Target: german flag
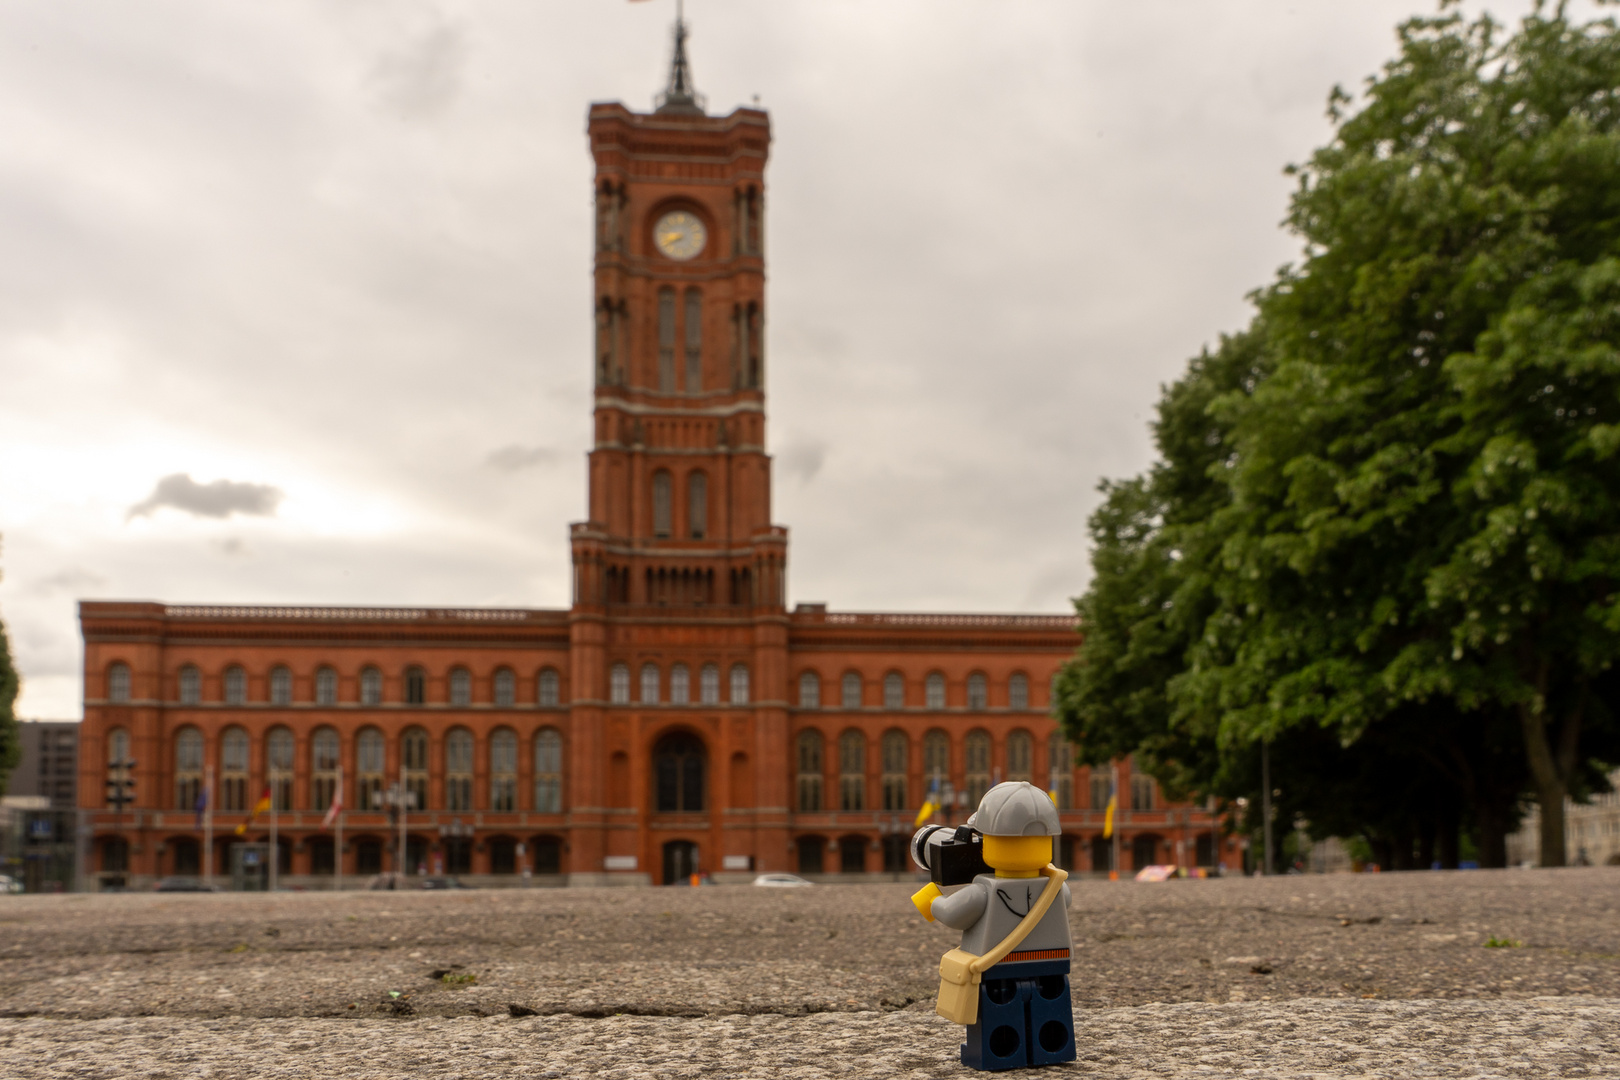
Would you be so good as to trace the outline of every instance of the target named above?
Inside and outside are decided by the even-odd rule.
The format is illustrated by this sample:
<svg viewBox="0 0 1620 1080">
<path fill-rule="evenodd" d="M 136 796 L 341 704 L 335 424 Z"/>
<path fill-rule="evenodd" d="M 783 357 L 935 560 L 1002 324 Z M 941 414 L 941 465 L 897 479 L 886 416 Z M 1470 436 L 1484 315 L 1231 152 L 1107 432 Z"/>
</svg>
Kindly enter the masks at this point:
<svg viewBox="0 0 1620 1080">
<path fill-rule="evenodd" d="M 272 805 L 271 788 L 267 781 L 260 798 L 253 808 L 248 821 L 238 825 L 235 830 L 235 834 L 239 836 L 244 835 L 248 828 L 252 825 L 259 815 L 269 811 Z"/>
</svg>

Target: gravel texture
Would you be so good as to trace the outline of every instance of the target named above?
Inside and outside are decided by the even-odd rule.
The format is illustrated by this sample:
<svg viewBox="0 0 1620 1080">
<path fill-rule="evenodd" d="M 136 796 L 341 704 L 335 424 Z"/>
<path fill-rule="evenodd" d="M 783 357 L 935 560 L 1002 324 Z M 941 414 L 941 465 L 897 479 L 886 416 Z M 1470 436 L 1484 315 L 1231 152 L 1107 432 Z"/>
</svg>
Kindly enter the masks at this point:
<svg viewBox="0 0 1620 1080">
<path fill-rule="evenodd" d="M 381 1076 L 937 1076 L 954 1071 L 959 1029 L 932 1015 L 937 959 L 954 938 L 914 915 L 904 885 L 828 885 L 790 891 L 746 887 L 334 894 L 0 897 L 0 1073 L 24 1077 L 304 1075 Z M 1076 881 L 1071 911 L 1079 1061 L 1066 1069 L 1098 1076 L 1620 1076 L 1620 868 L 1575 870 L 1349 875 L 1137 884 Z"/>
</svg>

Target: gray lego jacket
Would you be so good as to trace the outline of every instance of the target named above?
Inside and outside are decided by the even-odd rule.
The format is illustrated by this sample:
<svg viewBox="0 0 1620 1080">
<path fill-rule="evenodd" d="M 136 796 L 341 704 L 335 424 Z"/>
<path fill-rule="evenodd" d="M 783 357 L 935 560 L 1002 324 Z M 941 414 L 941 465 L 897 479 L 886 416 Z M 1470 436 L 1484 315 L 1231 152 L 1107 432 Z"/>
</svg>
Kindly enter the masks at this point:
<svg viewBox="0 0 1620 1080">
<path fill-rule="evenodd" d="M 1003 878 L 990 875 L 978 875 L 973 882 L 950 895 L 934 898 L 930 910 L 935 919 L 947 926 L 964 931 L 960 948 L 967 952 L 982 956 L 1004 940 L 1017 926 L 1038 900 L 1048 881 L 1044 875 L 1031 878 Z M 1069 886 L 1064 884 L 1058 899 L 1014 952 L 1072 948 L 1067 911 L 1071 898 Z"/>
</svg>

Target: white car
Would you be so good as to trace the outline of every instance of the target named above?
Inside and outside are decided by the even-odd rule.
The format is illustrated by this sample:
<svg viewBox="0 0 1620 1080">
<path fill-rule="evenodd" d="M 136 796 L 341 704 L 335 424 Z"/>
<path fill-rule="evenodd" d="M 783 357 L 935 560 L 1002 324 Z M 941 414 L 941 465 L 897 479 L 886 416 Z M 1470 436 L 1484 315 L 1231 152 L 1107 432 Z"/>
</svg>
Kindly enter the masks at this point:
<svg viewBox="0 0 1620 1080">
<path fill-rule="evenodd" d="M 754 886 L 783 888 L 804 887 L 812 886 L 814 883 L 805 879 L 789 873 L 766 873 L 756 877 L 752 883 Z"/>
</svg>

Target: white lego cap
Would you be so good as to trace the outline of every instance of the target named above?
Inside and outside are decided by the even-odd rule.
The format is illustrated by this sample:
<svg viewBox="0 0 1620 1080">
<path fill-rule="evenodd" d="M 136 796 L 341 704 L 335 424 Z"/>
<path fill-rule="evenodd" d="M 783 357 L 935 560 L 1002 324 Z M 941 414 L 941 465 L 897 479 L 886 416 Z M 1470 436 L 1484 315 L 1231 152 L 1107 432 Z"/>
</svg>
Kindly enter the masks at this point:
<svg viewBox="0 0 1620 1080">
<path fill-rule="evenodd" d="M 1049 795 L 1028 781 L 1000 783 L 987 792 L 976 811 L 968 820 L 984 836 L 1056 836 L 1061 834 L 1061 826 L 1055 805 Z"/>
</svg>

